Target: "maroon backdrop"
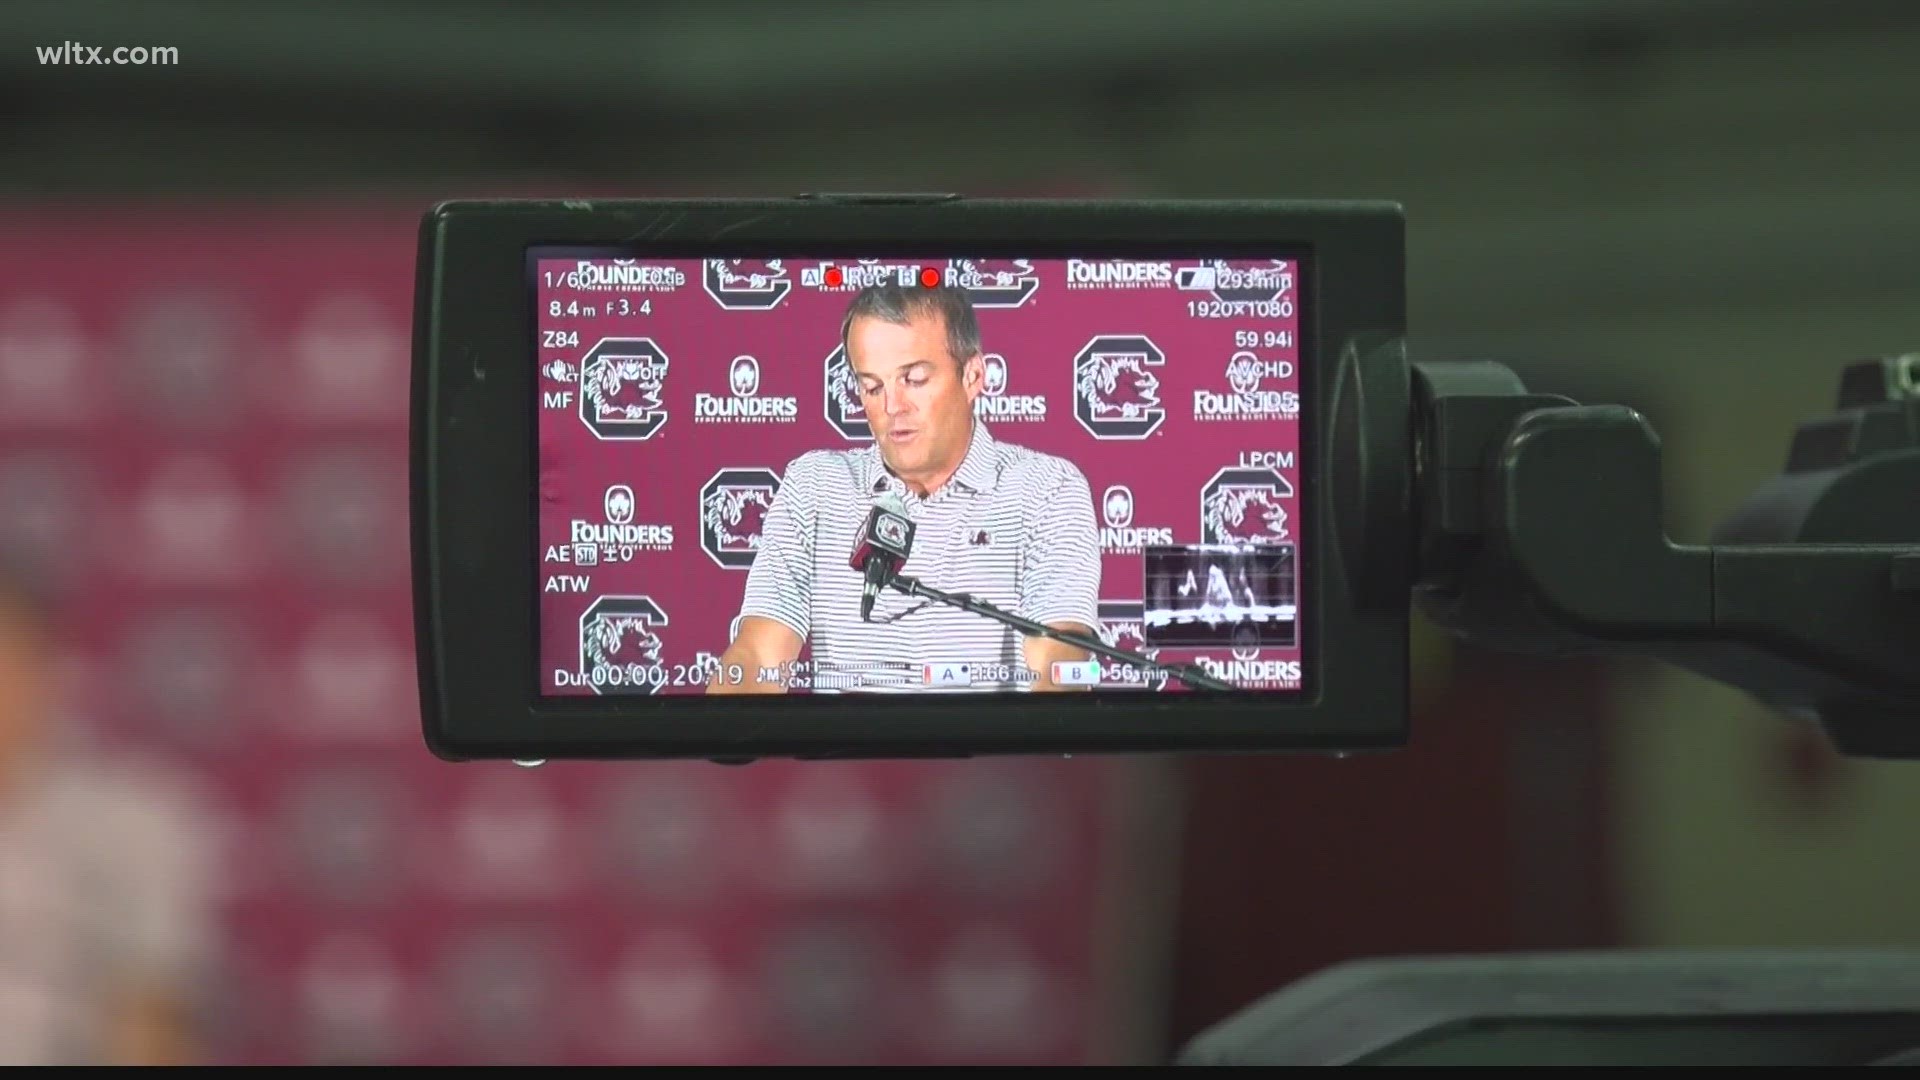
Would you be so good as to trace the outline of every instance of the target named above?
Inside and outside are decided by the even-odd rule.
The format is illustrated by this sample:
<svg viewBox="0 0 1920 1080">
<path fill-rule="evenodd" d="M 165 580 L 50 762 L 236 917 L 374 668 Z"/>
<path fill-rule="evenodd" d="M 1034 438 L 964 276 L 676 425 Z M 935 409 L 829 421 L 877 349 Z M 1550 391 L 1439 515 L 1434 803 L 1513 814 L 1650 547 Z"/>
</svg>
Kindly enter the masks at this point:
<svg viewBox="0 0 1920 1080">
<path fill-rule="evenodd" d="M 219 848 L 218 949 L 204 964 L 209 1047 L 216 1062 L 690 1062 L 837 1061 L 1066 1063 L 1109 1059 L 1137 1036 L 1129 1010 L 1163 988 L 1103 985 L 1100 977 L 1164 946 L 1164 925 L 1120 941 L 1114 912 L 1166 864 L 1130 862 L 1112 812 L 1125 795 L 1116 769 L 1101 761 L 712 765 L 447 765 L 426 754 L 418 734 L 407 579 L 406 407 L 414 216 L 279 207 L 260 210 L 14 213 L 5 223 L 16 255 L 0 271 L 0 545 L 56 596 L 69 629 L 75 732 L 153 749 L 200 781 Z M 635 520 L 673 523 L 675 571 L 737 588 L 740 578 L 700 552 L 696 492 L 720 463 L 780 463 L 783 448 L 820 444 L 821 336 L 809 325 L 803 365 L 787 368 L 765 338 L 762 394 L 801 397 L 801 423 L 788 428 L 693 423 L 692 393 L 731 397 L 724 354 L 702 362 L 700 337 L 674 341 L 666 444 L 688 451 L 687 466 L 620 473 L 641 502 Z M 1008 343 L 1011 394 L 1044 393 L 1069 418 L 1061 373 Z M 727 618 L 674 596 L 676 651 L 719 641 Z M 1194 527 L 1195 495 L 1143 485 L 1139 520 Z M 1170 426 L 1191 386 L 1223 383 L 1225 354 L 1169 381 Z M 609 472 L 567 488 L 568 507 L 599 514 Z M 1125 461 L 1092 460 L 1096 485 L 1127 476 Z M 575 414 L 552 414 L 570 439 L 586 434 Z M 539 359 L 579 361 L 578 349 L 556 349 Z M 697 285 L 675 301 L 711 305 Z"/>
<path fill-rule="evenodd" d="M 751 542 L 785 465 L 808 449 L 866 446 L 870 438 L 839 340 L 842 317 L 859 286 L 880 277 L 918 281 L 926 268 L 973 295 L 989 365 L 989 386 L 977 409 L 1000 438 L 1067 457 L 1087 476 L 1103 529 L 1102 611 L 1109 636 L 1138 648 L 1144 543 L 1296 543 L 1302 531 L 1298 419 L 1300 303 L 1298 263 L 1288 260 L 1130 262 L 1059 260 L 621 260 L 572 254 L 541 259 L 536 269 L 540 378 L 542 607 L 541 680 L 550 692 L 592 694 L 583 642 L 592 618 L 612 604 L 645 620 L 667 692 L 698 692 L 698 661 L 725 650 L 752 558 Z M 1164 659 L 1212 661 L 1241 686 L 1297 686 L 1297 645 L 1234 654 L 1228 649 L 1161 649 Z"/>
</svg>

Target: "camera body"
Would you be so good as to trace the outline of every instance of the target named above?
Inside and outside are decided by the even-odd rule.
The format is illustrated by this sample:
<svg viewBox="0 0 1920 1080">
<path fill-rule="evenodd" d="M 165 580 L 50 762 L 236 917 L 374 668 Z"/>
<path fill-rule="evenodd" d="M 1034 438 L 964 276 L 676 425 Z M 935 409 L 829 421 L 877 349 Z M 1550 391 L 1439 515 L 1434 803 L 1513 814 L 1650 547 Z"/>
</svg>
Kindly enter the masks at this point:
<svg viewBox="0 0 1920 1080">
<path fill-rule="evenodd" d="M 936 195 L 818 195 L 790 199 L 448 202 L 425 215 L 419 237 L 412 436 L 417 645 L 425 741 L 444 759 L 895 757 L 995 754 L 1389 749 L 1408 738 L 1407 628 L 1415 561 L 1411 379 L 1405 348 L 1405 249 L 1401 208 L 1373 202 L 988 200 Z M 911 544 L 878 570 L 882 596 L 862 610 L 862 532 L 880 494 L 905 498 Z"/>
</svg>

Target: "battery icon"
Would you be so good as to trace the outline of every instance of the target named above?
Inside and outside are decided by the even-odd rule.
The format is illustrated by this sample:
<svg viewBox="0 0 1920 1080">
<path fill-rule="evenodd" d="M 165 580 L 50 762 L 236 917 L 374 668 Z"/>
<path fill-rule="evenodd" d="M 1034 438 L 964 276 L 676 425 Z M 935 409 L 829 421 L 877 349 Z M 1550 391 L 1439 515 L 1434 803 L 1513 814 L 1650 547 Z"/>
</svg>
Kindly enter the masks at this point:
<svg viewBox="0 0 1920 1080">
<path fill-rule="evenodd" d="M 1216 287 L 1217 271 L 1215 266 L 1180 267 L 1176 272 L 1176 287 L 1181 290 L 1196 291 L 1211 291 Z"/>
<path fill-rule="evenodd" d="M 1098 685 L 1100 678 L 1099 661 L 1090 659 L 1082 661 L 1054 661 L 1051 666 L 1051 681 L 1057 685 Z"/>
<path fill-rule="evenodd" d="M 934 663 L 924 665 L 922 671 L 923 685 L 932 688 L 970 686 L 970 671 L 965 663 Z"/>
</svg>

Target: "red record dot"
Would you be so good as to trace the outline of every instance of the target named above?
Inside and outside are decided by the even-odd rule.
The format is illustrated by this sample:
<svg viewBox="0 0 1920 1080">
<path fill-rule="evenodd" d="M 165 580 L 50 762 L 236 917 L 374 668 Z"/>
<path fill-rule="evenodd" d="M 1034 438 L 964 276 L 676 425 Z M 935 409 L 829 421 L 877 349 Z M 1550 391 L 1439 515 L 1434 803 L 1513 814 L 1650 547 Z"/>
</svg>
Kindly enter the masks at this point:
<svg viewBox="0 0 1920 1080">
<path fill-rule="evenodd" d="M 830 267 L 825 270 L 824 276 L 825 284 L 829 287 L 838 287 L 842 284 L 843 278 L 841 270 L 837 267 Z"/>
<path fill-rule="evenodd" d="M 931 288 L 936 287 L 940 281 L 940 274 L 936 269 L 930 268 L 922 269 L 921 276 L 921 282 L 924 287 Z"/>
</svg>

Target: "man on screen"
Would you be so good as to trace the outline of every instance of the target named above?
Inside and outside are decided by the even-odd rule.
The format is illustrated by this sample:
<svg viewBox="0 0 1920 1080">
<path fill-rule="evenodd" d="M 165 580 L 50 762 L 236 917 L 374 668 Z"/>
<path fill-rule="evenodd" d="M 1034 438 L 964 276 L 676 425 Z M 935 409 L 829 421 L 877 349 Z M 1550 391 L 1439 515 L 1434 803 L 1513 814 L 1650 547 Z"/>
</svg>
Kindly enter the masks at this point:
<svg viewBox="0 0 1920 1080">
<path fill-rule="evenodd" d="M 737 636 L 725 652 L 710 692 L 782 692 L 787 681 L 762 676 L 790 665 L 811 638 L 810 690 L 917 690 L 927 664 L 975 664 L 968 689 L 1061 689 L 1050 680 L 1053 662 L 1087 659 L 1086 649 L 1020 632 L 981 614 L 888 590 L 877 599 L 869 622 L 860 617 L 863 576 L 848 564 L 858 532 L 877 498 L 892 492 L 916 524 L 911 555 L 902 572 L 948 592 L 969 594 L 1023 618 L 1090 636 L 1096 633 L 1101 557 L 1090 486 L 1078 468 L 1062 458 L 997 440 L 974 414 L 987 377 L 977 321 L 964 289 L 882 285 L 858 292 L 843 319 L 841 337 L 874 441 L 863 450 L 812 450 L 790 462 L 768 513 L 746 587 Z M 736 683 L 725 675 L 734 664 L 745 676 Z"/>
</svg>

